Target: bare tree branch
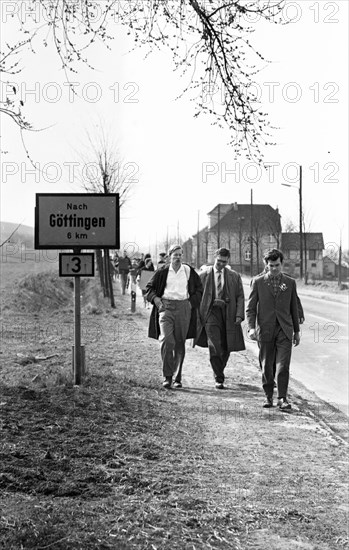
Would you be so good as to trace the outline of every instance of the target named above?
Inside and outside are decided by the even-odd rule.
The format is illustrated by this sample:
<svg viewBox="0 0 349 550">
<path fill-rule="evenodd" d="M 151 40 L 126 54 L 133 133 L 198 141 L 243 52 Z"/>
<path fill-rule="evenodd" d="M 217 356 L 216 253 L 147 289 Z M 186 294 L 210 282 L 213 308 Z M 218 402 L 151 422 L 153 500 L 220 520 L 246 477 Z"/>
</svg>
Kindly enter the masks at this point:
<svg viewBox="0 0 349 550">
<path fill-rule="evenodd" d="M 100 41 L 109 49 L 112 38 L 107 31 L 111 20 L 128 28 L 128 34 L 133 36 L 135 48 L 147 46 L 147 55 L 154 49 L 170 48 L 175 70 L 181 70 L 183 77 L 189 70 L 190 78 L 183 90 L 196 104 L 195 118 L 203 113 L 209 115 L 213 125 L 228 129 L 234 157 L 245 154 L 248 158 L 261 163 L 265 146 L 273 143 L 271 133 L 272 128 L 265 113 L 253 94 L 253 79 L 265 64 L 269 63 L 248 38 L 254 31 L 254 21 L 259 19 L 271 23 L 282 24 L 282 11 L 286 0 L 249 0 L 226 1 L 222 0 L 131 0 L 122 2 L 118 0 L 101 0 L 97 3 L 91 0 L 31 0 L 33 15 L 38 7 L 46 14 L 46 23 L 33 30 L 26 28 L 26 21 L 21 22 L 22 33 L 29 33 L 29 38 L 10 47 L 8 52 L 0 58 L 0 71 L 14 74 L 20 70 L 16 62 L 12 62 L 13 56 L 27 43 L 31 43 L 34 37 L 45 28 L 47 32 L 41 41 L 45 47 L 51 39 L 68 79 L 68 72 L 76 73 L 80 63 L 90 66 L 86 52 L 95 42 Z M 32 124 L 25 121 L 21 110 L 16 110 L 12 97 L 7 96 L 1 110 L 23 129 L 32 129 Z M 96 8 L 100 13 L 100 17 L 93 17 Z"/>
</svg>

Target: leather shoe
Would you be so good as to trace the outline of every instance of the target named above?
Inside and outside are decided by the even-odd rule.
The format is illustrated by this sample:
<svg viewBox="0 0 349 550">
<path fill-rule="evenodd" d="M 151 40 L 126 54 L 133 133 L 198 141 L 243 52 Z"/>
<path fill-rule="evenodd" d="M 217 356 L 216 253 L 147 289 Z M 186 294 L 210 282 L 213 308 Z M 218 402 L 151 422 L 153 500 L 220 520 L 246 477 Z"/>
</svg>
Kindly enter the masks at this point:
<svg viewBox="0 0 349 550">
<path fill-rule="evenodd" d="M 266 397 L 263 404 L 263 408 L 269 408 L 273 407 L 273 401 L 272 397 Z"/>
<path fill-rule="evenodd" d="M 277 403 L 281 411 L 286 411 L 291 409 L 291 405 L 287 400 L 286 398 L 280 398 Z"/>
<path fill-rule="evenodd" d="M 163 387 L 166 389 L 170 389 L 172 384 L 172 377 L 166 377 L 163 383 Z"/>
<path fill-rule="evenodd" d="M 182 388 L 182 383 L 179 381 L 175 381 L 174 383 L 174 387 L 177 388 Z"/>
<path fill-rule="evenodd" d="M 216 389 L 225 389 L 224 384 L 222 383 L 218 383 L 218 381 L 215 385 Z"/>
</svg>

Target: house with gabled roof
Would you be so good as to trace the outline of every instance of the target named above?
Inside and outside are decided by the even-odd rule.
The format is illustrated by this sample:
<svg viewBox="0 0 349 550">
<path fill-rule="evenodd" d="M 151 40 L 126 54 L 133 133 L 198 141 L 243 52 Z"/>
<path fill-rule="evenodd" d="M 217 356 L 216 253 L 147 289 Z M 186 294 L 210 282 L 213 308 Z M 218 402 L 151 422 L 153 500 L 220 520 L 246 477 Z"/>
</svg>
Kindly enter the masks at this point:
<svg viewBox="0 0 349 550">
<path fill-rule="evenodd" d="M 333 257 L 326 254 L 323 258 L 323 279 L 337 279 L 339 275 L 339 260 L 337 257 Z M 349 278 L 349 264 L 345 260 L 341 260 L 341 280 Z"/>
<path fill-rule="evenodd" d="M 308 232 L 302 233 L 303 255 L 303 270 L 307 277 L 315 279 L 323 279 L 323 257 L 324 243 L 323 234 L 319 232 L 314 233 Z M 290 233 L 282 233 L 281 238 L 281 249 L 284 255 L 284 271 L 294 277 L 300 277 L 300 234 L 296 232 Z"/>
<path fill-rule="evenodd" d="M 208 213 L 208 225 L 192 237 L 192 256 L 191 261 L 192 265 L 212 264 L 214 260 L 214 253 L 217 248 L 222 247 L 228 248 L 231 252 L 230 265 L 234 270 L 243 273 L 250 274 L 251 264 L 251 246 L 253 257 L 253 275 L 263 270 L 263 255 L 265 251 L 271 248 L 279 247 L 281 236 L 281 218 L 277 208 L 273 208 L 267 204 L 240 204 L 236 203 L 218 204 Z"/>
</svg>

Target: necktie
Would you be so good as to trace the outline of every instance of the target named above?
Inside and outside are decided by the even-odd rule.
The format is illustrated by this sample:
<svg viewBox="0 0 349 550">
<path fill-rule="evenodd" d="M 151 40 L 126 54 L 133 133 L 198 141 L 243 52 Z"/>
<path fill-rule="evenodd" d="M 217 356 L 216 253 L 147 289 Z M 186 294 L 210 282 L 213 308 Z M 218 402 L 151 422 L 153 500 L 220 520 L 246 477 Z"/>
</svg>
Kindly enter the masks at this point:
<svg viewBox="0 0 349 550">
<path fill-rule="evenodd" d="M 218 272 L 217 283 L 217 298 L 220 299 L 222 295 L 222 277 L 221 272 Z"/>
</svg>

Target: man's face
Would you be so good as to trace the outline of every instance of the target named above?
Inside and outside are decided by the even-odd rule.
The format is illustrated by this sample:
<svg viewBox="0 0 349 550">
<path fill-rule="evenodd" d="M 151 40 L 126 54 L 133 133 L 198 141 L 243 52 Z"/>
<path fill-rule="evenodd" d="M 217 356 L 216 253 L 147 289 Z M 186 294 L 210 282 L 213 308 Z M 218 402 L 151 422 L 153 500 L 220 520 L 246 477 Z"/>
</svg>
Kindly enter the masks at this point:
<svg viewBox="0 0 349 550">
<path fill-rule="evenodd" d="M 267 269 L 272 276 L 276 276 L 280 274 L 282 269 L 282 263 L 279 258 L 278 259 L 274 261 L 270 260 L 268 261 L 267 266 L 268 269 Z"/>
<path fill-rule="evenodd" d="M 221 271 L 228 263 L 229 262 L 229 258 L 224 256 L 218 255 L 217 257 L 216 255 L 214 266 L 217 270 Z"/>
<path fill-rule="evenodd" d="M 182 260 L 182 256 L 183 252 L 182 249 L 177 249 L 171 254 L 171 258 L 170 256 L 172 266 L 178 266 L 181 264 Z"/>
</svg>

